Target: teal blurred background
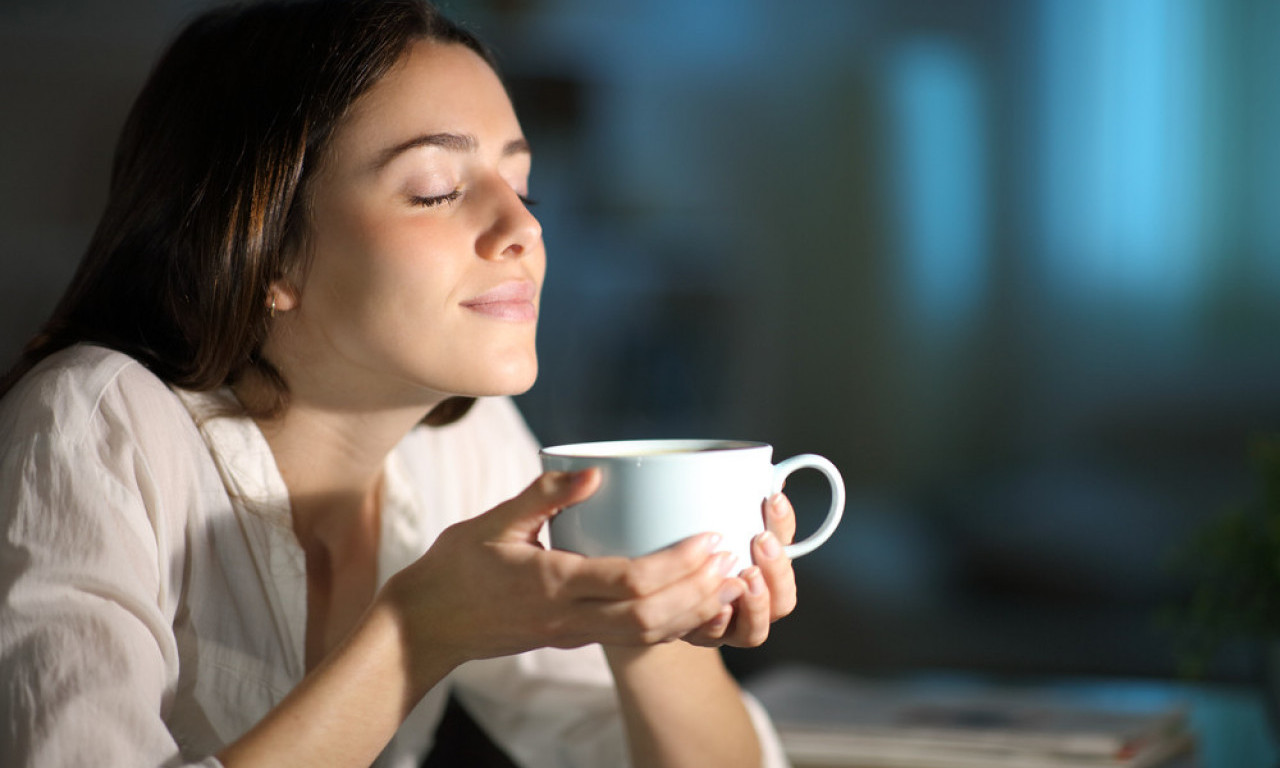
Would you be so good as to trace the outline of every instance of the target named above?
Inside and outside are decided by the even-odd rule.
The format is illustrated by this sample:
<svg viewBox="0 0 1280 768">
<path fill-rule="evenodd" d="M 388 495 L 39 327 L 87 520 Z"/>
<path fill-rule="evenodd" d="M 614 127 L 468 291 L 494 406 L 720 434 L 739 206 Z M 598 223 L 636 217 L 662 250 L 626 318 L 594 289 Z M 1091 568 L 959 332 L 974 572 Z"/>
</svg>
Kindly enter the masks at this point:
<svg viewBox="0 0 1280 768">
<path fill-rule="evenodd" d="M 1280 428 L 1280 215 L 1280 3 L 1268 0 L 453 0 L 442 5 L 494 46 L 536 154 L 533 189 L 551 258 L 540 339 L 542 379 L 520 404 L 544 443 L 628 437 L 730 437 L 771 441 L 780 456 L 819 451 L 843 468 L 851 494 L 845 523 L 830 544 L 798 563 L 802 603 L 763 649 L 730 655 L 740 671 L 794 659 L 871 672 L 926 668 L 1164 676 L 1175 674 L 1173 635 L 1157 616 L 1189 586 L 1169 565 L 1171 554 L 1204 520 L 1253 492 L 1247 454 L 1252 437 Z M 110 152 L 125 111 L 159 48 L 200 2 L 1 0 L 0 32 L 0 357 L 9 360 L 51 307 L 88 238 L 103 201 Z M 1212 675 L 1237 680 L 1253 674 L 1251 649 L 1241 645 L 1217 660 Z M 791 492 L 801 509 L 822 505 L 821 483 L 796 476 Z"/>
</svg>

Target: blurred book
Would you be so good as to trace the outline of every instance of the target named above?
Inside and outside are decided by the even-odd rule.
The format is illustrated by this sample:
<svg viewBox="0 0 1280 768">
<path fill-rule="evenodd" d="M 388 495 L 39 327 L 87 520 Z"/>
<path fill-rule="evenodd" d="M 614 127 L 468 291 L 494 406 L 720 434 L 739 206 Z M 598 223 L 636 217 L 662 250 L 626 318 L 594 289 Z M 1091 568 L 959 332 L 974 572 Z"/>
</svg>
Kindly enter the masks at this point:
<svg viewBox="0 0 1280 768">
<path fill-rule="evenodd" d="M 808 667 L 784 667 L 752 679 L 747 687 L 771 713 L 788 756 L 799 767 L 852 768 L 1152 768 L 1190 751 L 1193 745 L 1185 707 L 1173 702 L 1120 709 L 1103 709 L 1074 703 L 1056 691 L 1016 687 L 866 681 Z"/>
</svg>

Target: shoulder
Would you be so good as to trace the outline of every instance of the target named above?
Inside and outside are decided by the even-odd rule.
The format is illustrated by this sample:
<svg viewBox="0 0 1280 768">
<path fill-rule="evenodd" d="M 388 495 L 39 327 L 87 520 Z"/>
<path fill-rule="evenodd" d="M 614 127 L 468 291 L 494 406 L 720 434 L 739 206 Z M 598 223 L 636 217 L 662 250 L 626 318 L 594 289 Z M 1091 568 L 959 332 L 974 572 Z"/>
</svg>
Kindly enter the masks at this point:
<svg viewBox="0 0 1280 768">
<path fill-rule="evenodd" d="M 87 439 L 104 418 L 117 422 L 152 421 L 165 417 L 182 405 L 162 381 L 132 357 L 116 351 L 93 345 L 76 345 L 49 356 L 25 376 L 0 401 L 0 434 L 19 436 L 35 432 L 56 436 L 61 442 L 78 443 Z"/>
<path fill-rule="evenodd" d="M 49 536 L 41 545 L 49 552 L 102 553 L 108 539 L 135 555 L 135 563 L 167 564 L 165 573 L 181 573 L 183 536 L 192 515 L 205 508 L 210 494 L 221 489 L 213 463 L 191 416 L 173 390 L 140 363 L 124 354 L 96 346 L 78 345 L 54 354 L 25 375 L 0 402 L 0 538 Z M 166 593 L 177 595 L 176 586 Z"/>
<path fill-rule="evenodd" d="M 129 625 L 128 614 L 143 615 L 143 625 L 168 649 L 174 640 L 164 624 L 172 621 L 184 588 L 188 525 L 210 485 L 209 458 L 201 456 L 198 434 L 176 395 L 157 377 L 129 356 L 100 347 L 80 345 L 53 354 L 25 375 L 0 402 L 0 592 L 23 590 L 21 601 L 0 598 L 0 609 L 10 615 L 45 616 L 57 613 L 69 627 L 88 626 L 108 644 L 111 634 Z M 87 584 L 100 600 L 88 605 L 81 596 Z"/>
<path fill-rule="evenodd" d="M 77 345 L 50 356 L 26 375 L 0 401 L 0 468 L 9 482 L 14 471 L 35 481 L 45 495 L 54 491 L 44 487 L 58 477 L 68 492 L 82 493 L 101 484 L 120 485 L 127 493 L 158 494 L 175 503 L 194 491 L 208 457 L 192 417 L 174 391 L 139 362 L 122 353 L 93 345 Z"/>
</svg>

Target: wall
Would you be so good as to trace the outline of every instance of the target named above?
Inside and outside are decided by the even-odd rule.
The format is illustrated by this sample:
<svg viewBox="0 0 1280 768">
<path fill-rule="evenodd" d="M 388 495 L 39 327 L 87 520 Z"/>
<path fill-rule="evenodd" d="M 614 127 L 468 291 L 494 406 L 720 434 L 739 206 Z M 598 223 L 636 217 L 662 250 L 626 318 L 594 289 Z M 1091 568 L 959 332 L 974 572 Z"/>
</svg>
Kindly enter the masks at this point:
<svg viewBox="0 0 1280 768">
<path fill-rule="evenodd" d="M 803 603 L 763 650 L 731 657 L 742 670 L 792 657 L 869 670 L 930 666 L 1169 675 L 1173 668 L 1171 637 L 1152 618 L 1187 585 L 1169 570 L 1169 555 L 1204 518 L 1251 491 L 1246 455 L 1250 436 L 1277 427 L 1280 368 L 1272 340 L 1280 311 L 1280 229 L 1269 209 L 1280 181 L 1280 102 L 1273 91 L 1280 15 L 1266 2 L 928 0 L 623 2 L 482 0 L 446 4 L 496 46 L 536 154 L 534 187 L 552 258 L 540 344 L 544 375 L 520 403 L 546 442 L 633 436 L 718 435 L 770 440 L 781 454 L 821 451 L 843 467 L 852 490 L 848 519 L 833 543 L 799 563 Z M 10 359 L 57 298 L 101 209 L 111 146 L 127 105 L 161 44 L 196 2 L 8 2 L 0 10 L 0 358 Z M 796 479 L 797 502 L 820 504 L 817 487 Z M 1245 675 L 1248 659 L 1226 660 L 1219 675 Z"/>
</svg>

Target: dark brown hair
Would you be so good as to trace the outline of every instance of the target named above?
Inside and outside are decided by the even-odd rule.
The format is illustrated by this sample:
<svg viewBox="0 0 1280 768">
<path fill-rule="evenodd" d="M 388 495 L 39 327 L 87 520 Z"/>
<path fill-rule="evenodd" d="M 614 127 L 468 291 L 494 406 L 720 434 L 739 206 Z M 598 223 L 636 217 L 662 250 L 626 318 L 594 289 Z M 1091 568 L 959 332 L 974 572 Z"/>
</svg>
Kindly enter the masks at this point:
<svg viewBox="0 0 1280 768">
<path fill-rule="evenodd" d="M 250 371 L 257 371 L 276 393 L 269 402 L 251 405 L 252 416 L 273 416 L 287 403 L 287 388 L 280 374 L 260 353 L 271 322 L 267 296 L 272 281 L 303 274 L 309 218 L 308 189 L 336 128 L 356 100 L 398 61 L 412 41 L 427 39 L 466 45 L 493 66 L 493 59 L 475 37 L 420 0 L 301 0 L 234 5 L 207 12 L 185 27 L 158 62 L 130 112 L 117 145 L 106 209 L 75 275 L 46 325 L 26 346 L 19 361 L 0 383 L 0 397 L 40 360 L 79 341 L 100 344 L 133 356 L 167 383 L 201 391 L 233 383 Z M 426 417 L 429 424 L 445 424 L 462 416 L 473 400 L 452 397 Z"/>
</svg>

